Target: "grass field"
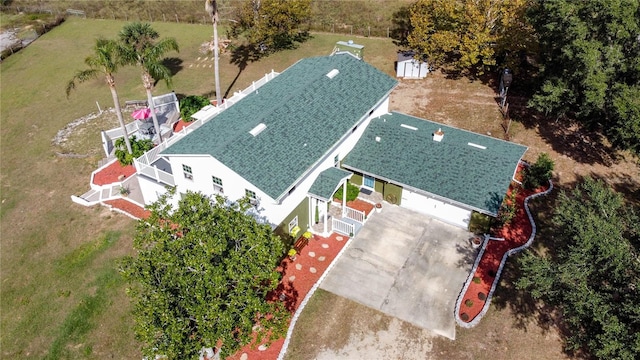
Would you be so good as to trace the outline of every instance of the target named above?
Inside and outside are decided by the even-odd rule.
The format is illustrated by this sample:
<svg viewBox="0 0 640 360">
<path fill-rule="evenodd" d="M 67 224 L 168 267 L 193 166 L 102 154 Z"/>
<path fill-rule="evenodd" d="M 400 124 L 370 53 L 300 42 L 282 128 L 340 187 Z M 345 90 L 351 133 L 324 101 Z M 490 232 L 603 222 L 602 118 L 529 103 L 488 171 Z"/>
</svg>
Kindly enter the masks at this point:
<svg viewBox="0 0 640 360">
<path fill-rule="evenodd" d="M 1 358 L 91 358 L 105 356 L 116 358 L 140 358 L 139 347 L 133 336 L 129 315 L 130 305 L 124 293 L 125 288 L 116 271 L 118 258 L 130 253 L 135 221 L 100 208 L 84 208 L 71 202 L 70 195 L 84 193 L 88 188 L 89 174 L 95 169 L 100 150 L 85 158 L 66 158 L 57 156 L 52 141 L 57 132 L 75 119 L 97 111 L 96 101 L 103 109 L 112 106 L 110 94 L 102 79 L 81 84 L 68 100 L 63 89 L 76 70 L 84 68 L 83 61 L 98 36 L 113 37 L 125 23 L 120 21 L 76 19 L 72 18 L 0 64 L 2 82 L 0 97 L 1 206 L 0 210 L 1 252 Z M 214 84 L 211 56 L 199 52 L 200 44 L 211 39 L 210 26 L 160 23 L 153 23 L 163 37 L 174 36 L 180 46 L 180 54 L 170 54 L 178 68 L 171 88 L 158 84 L 155 94 L 173 90 L 181 94 L 213 94 Z M 221 83 L 224 92 L 240 90 L 272 69 L 282 71 L 302 57 L 329 54 L 337 40 L 347 40 L 342 36 L 317 35 L 295 51 L 288 51 L 266 58 L 258 64 L 250 63 L 241 71 L 231 63 L 231 54 L 223 54 L 221 61 Z M 366 46 L 367 60 L 392 74 L 394 49 L 390 40 L 356 39 Z M 115 75 L 121 101 L 145 98 L 138 70 L 129 67 Z M 89 128 L 85 135 L 93 142 L 94 150 L 101 147 L 98 128 Z"/>
</svg>

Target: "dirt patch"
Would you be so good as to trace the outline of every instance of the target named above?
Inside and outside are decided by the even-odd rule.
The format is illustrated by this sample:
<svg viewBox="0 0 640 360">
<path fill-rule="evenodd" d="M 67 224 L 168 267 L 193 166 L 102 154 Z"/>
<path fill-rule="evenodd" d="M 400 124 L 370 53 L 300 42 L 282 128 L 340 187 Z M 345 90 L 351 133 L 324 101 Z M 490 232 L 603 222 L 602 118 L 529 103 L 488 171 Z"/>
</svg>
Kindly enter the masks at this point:
<svg viewBox="0 0 640 360">
<path fill-rule="evenodd" d="M 91 113 L 80 118 L 74 120 L 58 131 L 52 140 L 52 144 L 57 150 L 58 156 L 67 157 L 92 157 L 98 159 L 105 157 L 104 151 L 100 145 L 102 142 L 101 135 L 101 131 L 113 129 L 120 126 L 116 114 L 115 109 L 109 108 L 95 113 Z M 122 114 L 126 124 L 132 122 L 131 114 L 134 109 L 122 108 Z"/>
</svg>

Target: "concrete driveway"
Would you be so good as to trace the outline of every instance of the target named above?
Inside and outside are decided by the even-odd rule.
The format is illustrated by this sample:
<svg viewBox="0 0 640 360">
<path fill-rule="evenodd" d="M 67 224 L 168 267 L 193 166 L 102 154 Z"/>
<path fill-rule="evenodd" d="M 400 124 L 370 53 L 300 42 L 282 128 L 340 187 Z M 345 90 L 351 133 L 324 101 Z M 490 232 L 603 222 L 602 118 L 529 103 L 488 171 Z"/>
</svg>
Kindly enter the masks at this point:
<svg viewBox="0 0 640 360">
<path fill-rule="evenodd" d="M 386 203 L 382 212 L 373 214 L 362 229 L 351 241 L 349 247 L 319 287 L 331 292 L 452 339 L 455 339 L 454 307 L 456 299 L 471 268 L 477 252 L 470 244 L 471 233 L 419 213 Z"/>
</svg>

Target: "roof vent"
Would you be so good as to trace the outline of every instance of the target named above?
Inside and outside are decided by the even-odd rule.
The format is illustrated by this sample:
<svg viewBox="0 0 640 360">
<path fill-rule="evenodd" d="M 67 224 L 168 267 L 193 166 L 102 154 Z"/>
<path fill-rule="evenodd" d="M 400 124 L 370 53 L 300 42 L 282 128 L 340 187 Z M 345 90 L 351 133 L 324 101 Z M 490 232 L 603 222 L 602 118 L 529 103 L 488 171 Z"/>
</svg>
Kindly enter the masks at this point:
<svg viewBox="0 0 640 360">
<path fill-rule="evenodd" d="M 254 137 L 261 133 L 265 128 L 266 130 L 266 126 L 264 123 L 260 123 L 250 131 L 250 134 L 254 136 Z"/>
<path fill-rule="evenodd" d="M 401 127 L 416 131 L 417 130 L 419 129 L 416 127 L 404 124 L 401 124 Z"/>
<path fill-rule="evenodd" d="M 339 74 L 339 70 L 337 69 L 333 69 L 328 73 L 325 75 L 330 79 L 332 79 Z"/>
<path fill-rule="evenodd" d="M 444 132 L 443 132 L 440 127 L 433 135 L 433 140 L 439 142 L 443 139 L 444 135 Z"/>
<path fill-rule="evenodd" d="M 378 136 L 375 137 L 376 142 L 380 142 L 381 140 L 382 139 Z"/>
</svg>

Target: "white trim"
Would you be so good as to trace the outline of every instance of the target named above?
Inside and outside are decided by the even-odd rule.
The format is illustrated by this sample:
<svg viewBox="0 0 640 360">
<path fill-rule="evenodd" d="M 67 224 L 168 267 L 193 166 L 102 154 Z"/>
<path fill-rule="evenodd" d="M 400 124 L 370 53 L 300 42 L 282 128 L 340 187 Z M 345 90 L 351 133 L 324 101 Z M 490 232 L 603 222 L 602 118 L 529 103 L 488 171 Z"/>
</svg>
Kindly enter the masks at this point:
<svg viewBox="0 0 640 360">
<path fill-rule="evenodd" d="M 294 227 L 298 226 L 298 217 L 297 215 L 289 222 L 288 227 L 288 233 L 291 234 L 293 228 L 296 228 Z M 293 223 L 293 226 L 292 225 Z"/>
</svg>

